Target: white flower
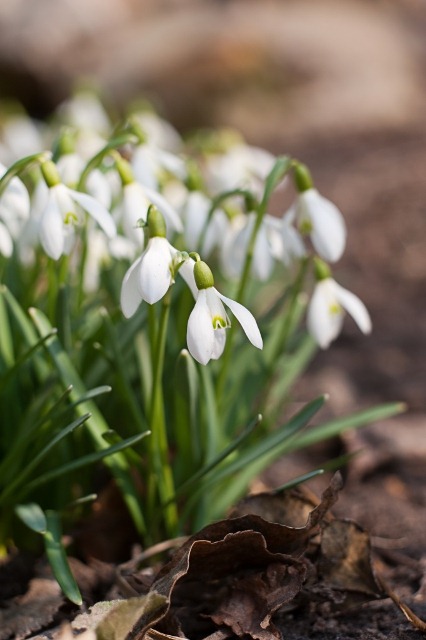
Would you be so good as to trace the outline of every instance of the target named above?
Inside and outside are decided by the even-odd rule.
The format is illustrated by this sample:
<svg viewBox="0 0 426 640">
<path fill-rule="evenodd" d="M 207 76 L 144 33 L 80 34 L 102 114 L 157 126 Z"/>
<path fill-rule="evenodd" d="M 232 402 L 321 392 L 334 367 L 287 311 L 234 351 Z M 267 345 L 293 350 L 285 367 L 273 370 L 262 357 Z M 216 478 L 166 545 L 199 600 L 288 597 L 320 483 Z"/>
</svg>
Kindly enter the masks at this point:
<svg viewBox="0 0 426 640">
<path fill-rule="evenodd" d="M 355 295 L 341 286 L 330 276 L 317 282 L 308 310 L 307 321 L 308 330 L 321 348 L 326 349 L 338 335 L 342 328 L 345 310 L 352 316 L 361 331 L 365 334 L 371 333 L 372 326 L 369 314 L 363 302 Z"/>
<path fill-rule="evenodd" d="M 151 144 L 141 144 L 135 148 L 132 157 L 131 164 L 135 175 L 138 182 L 151 189 L 158 190 L 159 184 L 158 178 L 162 173 L 167 172 L 184 181 L 187 175 L 185 163 L 183 159 L 172 153 L 158 148 Z"/>
<path fill-rule="evenodd" d="M 85 167 L 86 163 L 80 155 L 76 153 L 66 153 L 60 157 L 56 165 L 63 183 L 71 188 L 75 187 L 78 183 L 81 175 Z M 112 201 L 112 193 L 111 186 L 106 177 L 99 169 L 94 169 L 88 176 L 85 182 L 85 187 L 88 193 L 106 208 L 109 209 Z"/>
<path fill-rule="evenodd" d="M 320 195 L 316 189 L 312 187 L 300 193 L 299 192 L 296 202 L 290 210 L 287 215 L 294 217 L 297 225 L 301 233 L 310 235 L 314 247 L 318 254 L 325 260 L 329 262 L 336 262 L 342 255 L 345 247 L 347 234 L 346 227 L 343 217 L 340 211 L 332 202 Z"/>
<path fill-rule="evenodd" d="M 240 323 L 249 340 L 255 347 L 262 349 L 263 341 L 255 319 L 249 310 L 239 303 L 222 295 L 213 286 L 199 290 L 194 308 L 189 317 L 187 328 L 187 344 L 192 357 L 205 366 L 212 359 L 218 359 L 223 352 L 226 340 L 226 329 L 232 325 L 225 310 L 223 303 L 227 305 Z"/>
<path fill-rule="evenodd" d="M 90 215 L 110 238 L 114 237 L 116 233 L 115 223 L 107 209 L 91 196 L 68 188 L 61 182 L 47 189 L 47 197 L 38 224 L 39 239 L 44 250 L 52 259 L 58 259 L 62 254 L 70 252 L 74 239 L 74 226 L 82 221 L 79 206 Z"/>
<path fill-rule="evenodd" d="M 206 182 L 211 192 L 215 194 L 239 188 L 246 188 L 261 197 L 263 190 L 264 181 L 274 166 L 276 159 L 272 154 L 260 148 L 243 144 L 238 144 L 231 147 L 224 155 L 215 155 L 208 157 L 206 165 Z"/>
<path fill-rule="evenodd" d="M 203 193 L 199 191 L 192 191 L 188 193 L 185 203 L 182 208 L 182 216 L 184 223 L 184 236 L 186 245 L 190 251 L 198 251 L 207 257 L 213 251 L 215 247 L 221 245 L 226 237 L 229 230 L 228 218 L 222 209 L 215 209 L 209 221 L 208 218 L 211 206 L 211 200 Z M 204 232 L 204 237 L 202 246 L 199 244 Z"/>
<path fill-rule="evenodd" d="M 231 278 L 237 278 L 241 275 L 246 259 L 248 247 L 256 219 L 256 213 L 251 212 L 246 215 L 242 214 L 236 216 L 232 219 L 229 230 L 223 237 L 220 259 L 225 273 Z M 270 215 L 266 214 L 263 219 L 257 234 L 254 249 L 251 268 L 252 273 L 259 281 L 266 281 L 270 276 L 273 270 L 278 251 L 277 243 L 281 240 Z"/>
<path fill-rule="evenodd" d="M 20 178 L 14 177 L 7 186 L 0 198 L 0 253 L 9 258 L 13 251 L 13 241 L 17 240 L 29 216 L 30 206 L 30 201 L 28 193 Z M 6 167 L 0 163 L 0 178 L 6 173 Z"/>
</svg>

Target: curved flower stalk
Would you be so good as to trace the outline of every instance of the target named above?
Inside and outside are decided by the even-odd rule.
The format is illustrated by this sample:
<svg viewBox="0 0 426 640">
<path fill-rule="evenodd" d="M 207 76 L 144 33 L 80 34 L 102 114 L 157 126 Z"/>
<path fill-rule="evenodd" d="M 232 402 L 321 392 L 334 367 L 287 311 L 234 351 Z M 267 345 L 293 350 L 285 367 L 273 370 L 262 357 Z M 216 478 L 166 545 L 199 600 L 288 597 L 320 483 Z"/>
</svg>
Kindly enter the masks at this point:
<svg viewBox="0 0 426 640">
<path fill-rule="evenodd" d="M 192 259 L 187 256 L 183 257 L 180 251 L 174 248 L 166 238 L 166 226 L 161 212 L 154 207 L 151 207 L 148 214 L 148 227 L 150 234 L 150 238 L 145 249 L 142 254 L 131 266 L 126 273 L 122 284 L 120 300 L 122 310 L 125 317 L 129 318 L 134 314 L 142 301 L 153 304 L 163 298 L 174 281 L 174 274 L 178 270 L 194 292 Z"/>
<path fill-rule="evenodd" d="M 198 291 L 195 305 L 189 317 L 187 328 L 187 343 L 189 352 L 199 363 L 205 365 L 212 359 L 218 359 L 224 351 L 226 340 L 226 330 L 232 325 L 223 304 L 227 305 L 241 325 L 247 337 L 252 344 L 259 349 L 263 349 L 263 341 L 255 319 L 251 312 L 241 304 L 219 293 L 215 287 L 212 273 L 207 264 L 201 261 L 196 261 L 194 268 L 194 276 Z"/>
<path fill-rule="evenodd" d="M 288 220 L 294 220 L 300 232 L 304 235 L 309 235 L 316 252 L 325 260 L 329 262 L 335 262 L 340 259 L 345 249 L 347 232 L 343 216 L 337 206 L 323 196 L 314 188 L 310 174 L 307 168 L 303 165 L 297 164 L 295 171 L 295 180 L 299 193 L 295 202 L 284 217 Z"/>
<path fill-rule="evenodd" d="M 41 166 L 44 177 L 48 186 L 46 196 L 38 222 L 38 233 L 41 244 L 47 255 L 56 260 L 64 254 L 68 254 L 73 247 L 75 236 L 75 226 L 82 223 L 81 210 L 87 211 L 110 239 L 116 235 L 115 223 L 107 209 L 99 202 L 89 195 L 71 189 L 61 182 L 56 167 L 52 162 L 48 161 Z"/>
<path fill-rule="evenodd" d="M 369 334 L 372 329 L 372 323 L 368 312 L 363 302 L 354 294 L 341 286 L 333 279 L 327 266 L 321 261 L 317 261 L 316 267 L 318 280 L 308 308 L 307 323 L 308 329 L 319 346 L 324 349 L 328 348 L 331 342 L 338 336 L 342 329 L 345 311 L 350 314 L 363 334 Z"/>
</svg>

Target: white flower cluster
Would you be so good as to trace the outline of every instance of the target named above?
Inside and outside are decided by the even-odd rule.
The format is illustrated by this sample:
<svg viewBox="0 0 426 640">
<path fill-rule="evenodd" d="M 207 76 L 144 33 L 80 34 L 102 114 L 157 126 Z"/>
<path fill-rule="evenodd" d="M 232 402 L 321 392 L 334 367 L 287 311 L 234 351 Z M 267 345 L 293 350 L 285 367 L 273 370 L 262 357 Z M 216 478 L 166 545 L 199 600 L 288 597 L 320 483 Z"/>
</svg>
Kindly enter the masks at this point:
<svg viewBox="0 0 426 640">
<path fill-rule="evenodd" d="M 346 245 L 346 226 L 338 208 L 318 193 L 306 168 L 298 163 L 292 164 L 297 194 L 294 204 L 280 218 L 263 211 L 260 221 L 259 208 L 267 179 L 278 160 L 269 152 L 234 140 L 230 143 L 225 136 L 206 141 L 204 147 L 189 150 L 172 126 L 151 112 L 132 113 L 121 130 L 113 129 L 107 115 L 96 98 L 87 94 L 74 98 L 60 108 L 59 115 L 65 126 L 55 131 L 43 129 L 22 115 L 0 122 L 0 177 L 6 177 L 0 184 L 0 254 L 9 260 L 14 252 L 23 264 L 34 264 L 40 248 L 52 261 L 70 255 L 70 268 L 81 261 L 85 242 L 84 288 L 90 292 L 98 288 L 101 266 L 114 259 L 132 262 L 122 283 L 121 304 L 125 317 L 133 316 L 142 300 L 152 305 L 165 296 L 178 273 L 190 287 L 195 299 L 195 306 L 188 323 L 188 348 L 195 359 L 204 364 L 222 354 L 230 321 L 221 303 L 226 304 L 239 321 L 252 344 L 262 349 L 262 339 L 254 317 L 244 306 L 218 293 L 211 280 L 207 285 L 195 276 L 202 261 L 189 256 L 193 251 L 205 258 L 215 255 L 224 274 L 232 280 L 240 279 L 251 252 L 251 277 L 267 282 L 278 263 L 285 270 L 315 254 L 324 262 L 315 270 L 317 281 L 309 306 L 307 318 L 308 330 L 323 349 L 340 333 L 345 308 L 365 334 L 372 329 L 367 309 L 356 296 L 338 285 L 324 265 L 339 260 Z M 30 156 L 34 161 L 22 164 L 21 156 Z M 52 146 L 56 150 L 50 154 L 44 150 Z M 277 188 L 286 186 L 287 176 Z"/>
</svg>

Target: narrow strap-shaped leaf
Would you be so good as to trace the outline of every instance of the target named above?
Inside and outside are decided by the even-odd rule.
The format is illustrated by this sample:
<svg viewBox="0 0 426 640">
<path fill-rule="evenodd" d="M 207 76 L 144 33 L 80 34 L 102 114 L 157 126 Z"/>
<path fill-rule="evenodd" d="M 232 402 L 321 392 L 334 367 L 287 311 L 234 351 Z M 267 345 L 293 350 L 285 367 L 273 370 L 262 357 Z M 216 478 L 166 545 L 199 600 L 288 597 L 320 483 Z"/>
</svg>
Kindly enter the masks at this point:
<svg viewBox="0 0 426 640">
<path fill-rule="evenodd" d="M 13 481 L 8 483 L 0 495 L 0 504 L 4 502 L 7 497 L 12 493 L 16 491 L 19 486 L 24 484 L 24 482 L 32 472 L 50 452 L 52 448 L 71 433 L 89 419 L 90 414 L 85 414 L 75 420 L 64 428 L 54 437 L 48 443 L 31 461 L 27 463 L 25 467 L 21 471 L 14 479 Z"/>
<path fill-rule="evenodd" d="M 66 596 L 69 600 L 77 605 L 82 605 L 82 597 L 79 588 L 71 571 L 65 551 L 61 539 L 61 528 L 58 514 L 54 511 L 48 510 L 46 514 L 47 529 L 43 536 L 44 540 L 45 550 L 54 575 L 58 583 Z"/>
<path fill-rule="evenodd" d="M 146 531 L 146 525 L 141 508 L 140 501 L 136 488 L 132 480 L 131 471 L 125 456 L 119 452 L 107 458 L 105 462 L 115 477 L 131 514 L 138 532 L 143 536 Z M 65 386 L 72 385 L 73 389 L 71 395 L 72 400 L 77 400 L 87 393 L 85 387 L 68 355 L 62 347 L 57 337 L 53 336 L 46 342 L 46 346 L 52 358 L 56 368 Z M 90 400 L 79 404 L 76 408 L 78 413 L 83 414 L 88 411 L 92 415 L 87 422 L 87 427 L 96 447 L 100 449 L 106 448 L 106 443 L 102 436 L 103 433 L 111 429 L 95 404 Z M 40 311 L 34 308 L 30 310 L 30 314 L 39 333 L 43 336 L 49 333 L 52 328 L 46 316 Z"/>
<path fill-rule="evenodd" d="M 150 433 L 150 431 L 130 437 L 102 450 L 85 455 L 71 462 L 67 463 L 56 469 L 51 470 L 39 476 L 25 486 L 26 492 L 31 491 L 52 480 L 86 466 L 94 464 L 116 453 L 134 445 Z"/>
<path fill-rule="evenodd" d="M 389 403 L 381 405 L 337 419 L 330 421 L 325 424 L 316 426 L 307 432 L 299 435 L 291 443 L 288 451 L 297 450 L 338 435 L 346 430 L 358 428 L 379 420 L 394 416 L 405 411 L 406 407 L 404 403 Z"/>
</svg>

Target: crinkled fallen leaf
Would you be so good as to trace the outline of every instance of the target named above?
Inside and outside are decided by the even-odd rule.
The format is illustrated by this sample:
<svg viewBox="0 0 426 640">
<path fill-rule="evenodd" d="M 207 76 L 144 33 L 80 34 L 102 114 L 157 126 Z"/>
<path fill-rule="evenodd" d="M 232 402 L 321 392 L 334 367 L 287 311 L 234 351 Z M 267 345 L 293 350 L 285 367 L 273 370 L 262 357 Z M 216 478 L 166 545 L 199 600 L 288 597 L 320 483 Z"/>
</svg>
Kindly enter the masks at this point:
<svg viewBox="0 0 426 640">
<path fill-rule="evenodd" d="M 56 581 L 50 579 L 36 578 L 30 581 L 27 593 L 3 604 L 4 608 L 0 609 L 0 640 L 12 637 L 16 640 L 23 638 L 48 626 L 53 620 L 59 609 L 64 602 L 64 598 L 60 588 Z"/>
<path fill-rule="evenodd" d="M 272 620 L 273 615 L 283 606 L 291 602 L 300 592 L 304 584 L 310 563 L 303 557 L 313 536 L 317 536 L 322 521 L 335 501 L 342 484 L 340 476 L 336 475 L 316 506 L 311 502 L 303 526 L 290 526 L 276 522 L 269 522 L 258 515 L 250 514 L 221 521 L 208 526 L 186 541 L 157 575 L 146 598 L 133 598 L 131 619 L 125 611 L 125 601 L 106 616 L 97 628 L 98 640 L 141 640 L 146 634 L 167 636 L 208 637 L 236 635 L 250 637 L 256 640 L 274 640 L 281 637 Z M 155 606 L 145 606 L 149 597 Z"/>
</svg>

